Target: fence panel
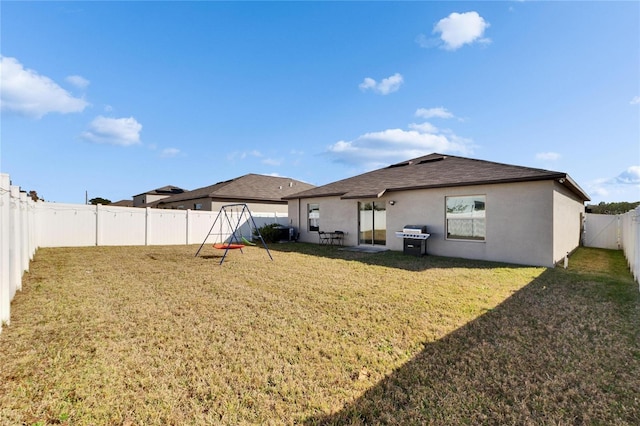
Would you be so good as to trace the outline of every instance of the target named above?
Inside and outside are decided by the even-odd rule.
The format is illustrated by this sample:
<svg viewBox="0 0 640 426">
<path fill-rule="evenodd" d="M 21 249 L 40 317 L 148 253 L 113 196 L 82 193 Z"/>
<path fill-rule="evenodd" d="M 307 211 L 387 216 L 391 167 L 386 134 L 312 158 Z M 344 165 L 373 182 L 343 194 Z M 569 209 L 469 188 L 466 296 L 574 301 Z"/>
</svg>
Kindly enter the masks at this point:
<svg viewBox="0 0 640 426">
<path fill-rule="evenodd" d="M 218 212 L 205 211 L 199 210 L 188 210 L 188 228 L 187 232 L 188 244 L 201 244 L 207 236 L 213 224 Z"/>
<path fill-rule="evenodd" d="M 584 236 L 584 246 L 589 247 L 611 249 L 620 249 L 620 242 L 619 238 L 620 234 L 620 220 L 618 215 L 607 215 L 587 213 L 585 217 Z"/>
<path fill-rule="evenodd" d="M 97 240 L 95 244 L 101 246 L 122 246 L 145 245 L 146 241 L 146 209 L 131 207 L 112 207 L 99 205 L 93 207 L 96 211 L 97 224 L 95 225 L 97 229 Z"/>
<path fill-rule="evenodd" d="M 169 210 L 147 209 L 147 245 L 166 245 L 187 244 L 187 211 L 179 210 Z"/>
<path fill-rule="evenodd" d="M 38 247 L 68 247 L 91 246 L 96 245 L 97 240 L 96 223 L 96 206 L 73 204 L 69 204 L 38 202 L 36 205 L 36 228 Z"/>
</svg>

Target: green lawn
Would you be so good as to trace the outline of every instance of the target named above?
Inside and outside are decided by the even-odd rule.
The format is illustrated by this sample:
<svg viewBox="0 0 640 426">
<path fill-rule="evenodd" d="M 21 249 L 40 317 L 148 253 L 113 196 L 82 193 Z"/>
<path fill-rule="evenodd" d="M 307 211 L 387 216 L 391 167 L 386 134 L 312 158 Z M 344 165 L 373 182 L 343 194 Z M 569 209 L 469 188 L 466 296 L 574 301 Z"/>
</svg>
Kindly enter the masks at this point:
<svg viewBox="0 0 640 426">
<path fill-rule="evenodd" d="M 220 266 L 220 252 L 208 247 L 196 258 L 197 246 L 60 248 L 39 250 L 12 305 L 12 322 L 0 335 L 0 424 L 138 425 L 285 424 L 640 424 L 640 295 L 620 252 L 582 248 L 571 257 L 568 270 L 536 268 L 429 256 L 416 258 L 390 252 L 371 254 L 347 252 L 331 247 L 295 243 L 270 245 L 274 261 L 259 246 L 231 252 Z"/>
</svg>

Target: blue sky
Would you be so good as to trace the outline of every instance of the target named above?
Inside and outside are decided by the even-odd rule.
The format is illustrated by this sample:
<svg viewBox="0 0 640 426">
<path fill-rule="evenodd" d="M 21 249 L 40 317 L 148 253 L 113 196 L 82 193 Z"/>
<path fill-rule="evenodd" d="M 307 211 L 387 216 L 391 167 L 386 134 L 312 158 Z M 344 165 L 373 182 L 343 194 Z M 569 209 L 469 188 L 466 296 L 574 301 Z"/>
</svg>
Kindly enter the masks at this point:
<svg viewBox="0 0 640 426">
<path fill-rule="evenodd" d="M 46 201 L 84 203 L 86 194 L 116 201 L 168 184 L 193 189 L 250 173 L 285 176 L 320 185 L 432 152 L 438 152 L 570 173 L 594 201 L 640 201 L 640 2 L 28 2 L 1 2 L 0 7 L 1 102 L 0 169 L 24 190 L 36 190 Z"/>
</svg>

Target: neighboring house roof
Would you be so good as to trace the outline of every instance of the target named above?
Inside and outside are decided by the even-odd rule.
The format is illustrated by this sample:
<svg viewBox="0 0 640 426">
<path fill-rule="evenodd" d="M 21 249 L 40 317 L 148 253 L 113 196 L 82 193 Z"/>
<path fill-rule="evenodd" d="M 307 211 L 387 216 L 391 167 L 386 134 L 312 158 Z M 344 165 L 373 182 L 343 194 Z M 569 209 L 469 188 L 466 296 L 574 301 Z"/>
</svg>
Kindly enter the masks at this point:
<svg viewBox="0 0 640 426">
<path fill-rule="evenodd" d="M 302 191 L 314 188 L 313 185 L 296 180 L 284 177 L 278 177 L 255 174 L 248 174 L 239 177 L 172 196 L 158 201 L 159 205 L 182 201 L 206 198 L 232 200 L 260 201 L 275 202 L 282 202 L 284 197 Z"/>
<path fill-rule="evenodd" d="M 146 194 L 151 195 L 162 195 L 169 196 L 182 193 L 187 191 L 183 189 L 172 185 L 168 185 L 163 187 L 141 193 L 134 196 L 135 197 Z"/>
<path fill-rule="evenodd" d="M 564 184 L 583 201 L 589 201 L 590 197 L 566 173 L 460 157 L 435 153 L 391 165 L 387 167 L 335 182 L 285 197 L 285 199 L 294 199 L 315 197 L 338 196 L 344 199 L 377 198 L 388 192 L 433 188 L 547 180 L 563 180 Z"/>
<path fill-rule="evenodd" d="M 133 200 L 119 200 L 121 201 L 114 202 L 110 204 L 110 206 L 129 207 L 133 207 Z"/>
</svg>

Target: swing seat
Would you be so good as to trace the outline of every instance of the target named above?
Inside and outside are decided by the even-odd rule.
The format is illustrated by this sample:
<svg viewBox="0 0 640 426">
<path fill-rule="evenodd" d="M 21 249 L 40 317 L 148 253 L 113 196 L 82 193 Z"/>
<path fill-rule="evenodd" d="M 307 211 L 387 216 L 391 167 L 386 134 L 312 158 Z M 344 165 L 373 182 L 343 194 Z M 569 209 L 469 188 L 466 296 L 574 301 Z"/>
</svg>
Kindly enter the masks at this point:
<svg viewBox="0 0 640 426">
<path fill-rule="evenodd" d="M 215 243 L 217 244 L 213 244 L 213 247 L 217 249 L 241 249 L 245 246 L 242 244 L 241 244 L 221 243 Z"/>
</svg>

